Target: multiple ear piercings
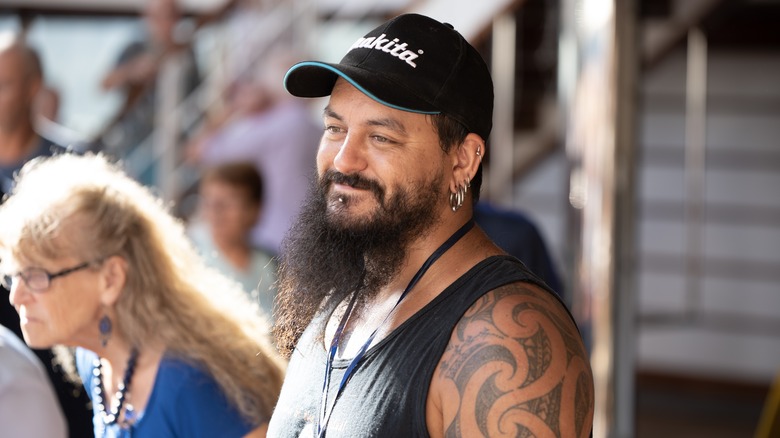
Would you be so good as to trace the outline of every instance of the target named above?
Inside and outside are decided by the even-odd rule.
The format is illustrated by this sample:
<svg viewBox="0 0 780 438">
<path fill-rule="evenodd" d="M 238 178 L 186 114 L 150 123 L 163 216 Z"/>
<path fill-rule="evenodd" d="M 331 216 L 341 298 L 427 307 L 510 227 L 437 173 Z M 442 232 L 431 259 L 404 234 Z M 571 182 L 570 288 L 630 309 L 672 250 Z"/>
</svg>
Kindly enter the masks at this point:
<svg viewBox="0 0 780 438">
<path fill-rule="evenodd" d="M 455 212 L 462 206 L 465 200 L 467 194 L 470 187 L 470 179 L 466 178 L 465 182 L 463 184 L 459 184 L 455 193 L 450 193 L 449 200 L 452 211 Z M 482 156 L 481 146 L 477 146 L 476 155 L 481 162 Z"/>
<path fill-rule="evenodd" d="M 459 184 L 455 193 L 450 193 L 449 201 L 451 208 L 453 212 L 457 211 L 462 206 L 469 188 L 470 188 L 470 181 L 468 177 L 463 184 Z"/>
</svg>

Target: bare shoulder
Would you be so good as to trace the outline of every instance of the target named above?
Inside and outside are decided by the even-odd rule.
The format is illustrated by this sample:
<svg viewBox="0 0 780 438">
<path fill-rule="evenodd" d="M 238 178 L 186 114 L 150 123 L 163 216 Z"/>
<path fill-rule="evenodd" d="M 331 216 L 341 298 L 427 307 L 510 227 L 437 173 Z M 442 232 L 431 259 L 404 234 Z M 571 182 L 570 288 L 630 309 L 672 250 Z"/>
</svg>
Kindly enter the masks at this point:
<svg viewBox="0 0 780 438">
<path fill-rule="evenodd" d="M 470 308 L 456 326 L 432 379 L 427 411 L 429 431 L 433 437 L 496 436 L 522 437 L 587 437 L 591 430 L 594 405 L 593 381 L 588 357 L 576 327 L 561 304 L 546 292 L 531 284 L 515 283 L 490 291 Z"/>
</svg>

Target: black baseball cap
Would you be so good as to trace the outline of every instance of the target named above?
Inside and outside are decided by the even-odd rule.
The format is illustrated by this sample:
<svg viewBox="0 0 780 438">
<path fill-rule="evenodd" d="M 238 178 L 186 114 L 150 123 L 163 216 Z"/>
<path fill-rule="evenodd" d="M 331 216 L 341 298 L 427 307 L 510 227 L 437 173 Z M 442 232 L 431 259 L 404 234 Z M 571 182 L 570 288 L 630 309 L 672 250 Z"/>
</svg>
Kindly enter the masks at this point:
<svg viewBox="0 0 780 438">
<path fill-rule="evenodd" d="M 294 96 L 314 98 L 330 95 L 337 79 L 341 77 L 377 102 L 396 109 L 425 114 L 446 114 L 464 124 L 469 130 L 487 140 L 492 128 L 493 86 L 489 69 L 480 55 L 452 26 L 418 14 L 404 14 L 389 20 L 356 41 L 339 63 L 326 63 L 314 61 L 301 62 L 291 67 L 284 79 L 286 89 Z"/>
</svg>

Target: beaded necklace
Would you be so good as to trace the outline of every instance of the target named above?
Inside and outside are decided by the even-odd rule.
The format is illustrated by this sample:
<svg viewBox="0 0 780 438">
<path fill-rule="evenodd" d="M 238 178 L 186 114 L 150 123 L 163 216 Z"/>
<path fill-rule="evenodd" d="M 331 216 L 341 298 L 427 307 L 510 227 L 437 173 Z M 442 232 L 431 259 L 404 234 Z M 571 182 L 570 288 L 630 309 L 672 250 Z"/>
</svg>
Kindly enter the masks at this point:
<svg viewBox="0 0 780 438">
<path fill-rule="evenodd" d="M 118 423 L 122 408 L 128 393 L 128 389 L 132 379 L 137 361 L 138 353 L 137 349 L 133 348 L 130 353 L 123 380 L 118 386 L 116 394 L 117 404 L 108 412 L 105 405 L 111 401 L 105 395 L 105 389 L 102 376 L 102 365 L 99 358 L 94 359 L 93 380 L 93 403 L 95 403 L 103 424 L 103 430 L 112 425 Z M 129 426 L 128 412 L 132 409 L 128 404 L 125 415 L 125 419 L 120 424 L 121 428 Z"/>
</svg>

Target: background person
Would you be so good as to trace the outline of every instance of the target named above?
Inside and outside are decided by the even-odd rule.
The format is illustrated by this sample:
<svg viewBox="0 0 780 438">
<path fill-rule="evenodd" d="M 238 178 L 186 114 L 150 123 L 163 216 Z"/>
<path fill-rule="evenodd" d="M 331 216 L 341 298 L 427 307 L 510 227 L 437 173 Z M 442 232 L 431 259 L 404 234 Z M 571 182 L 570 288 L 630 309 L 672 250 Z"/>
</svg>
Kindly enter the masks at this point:
<svg viewBox="0 0 780 438">
<path fill-rule="evenodd" d="M 503 250 L 523 262 L 529 270 L 542 279 L 565 303 L 567 299 L 563 284 L 541 233 L 534 222 L 526 215 L 520 211 L 502 208 L 481 200 L 474 206 L 474 220 L 487 235 L 494 242 Z"/>
<path fill-rule="evenodd" d="M 190 229 L 190 233 L 196 245 L 208 264 L 241 284 L 252 300 L 259 304 L 268 317 L 273 316 L 273 303 L 275 295 L 276 263 L 268 253 L 251 245 L 249 233 L 262 215 L 263 205 L 263 180 L 252 163 L 238 162 L 218 165 L 205 170 L 200 182 L 198 202 L 199 217 Z"/>
<path fill-rule="evenodd" d="M 263 177 L 265 183 L 263 216 L 252 231 L 252 243 L 276 255 L 280 250 L 282 240 L 299 211 L 306 194 L 308 183 L 313 175 L 315 149 L 322 131 L 313 121 L 309 109 L 303 101 L 291 98 L 280 85 L 287 69 L 297 58 L 279 49 L 268 57 L 254 77 L 235 84 L 227 114 L 217 117 L 221 121 L 214 126 L 205 129 L 188 144 L 188 156 L 192 163 L 205 167 L 227 162 L 244 161 L 252 162 Z"/>
<path fill-rule="evenodd" d="M 63 438 L 67 437 L 67 426 L 57 399 L 44 368 L 38 359 L 16 335 L 7 328 L 0 326 L 0 424 L 2 424 L 3 438 L 25 438 L 34 437 Z"/>
<path fill-rule="evenodd" d="M 15 35 L 11 33 L 0 34 L 0 194 L 8 192 L 13 184 L 13 174 L 21 168 L 24 163 L 37 156 L 50 155 L 55 152 L 65 150 L 51 139 L 42 137 L 35 129 L 35 109 L 36 99 L 43 85 L 41 65 L 34 51 Z"/>
<path fill-rule="evenodd" d="M 95 434 L 101 436 L 170 437 L 224 437 L 265 436 L 265 425 L 274 406 L 282 379 L 282 367 L 265 335 L 267 329 L 256 308 L 233 282 L 205 266 L 186 237 L 182 224 L 167 213 L 161 201 L 102 157 L 64 154 L 30 163 L 23 168 L 11 197 L 0 208 L 0 255 L 5 278 L 10 278 L 11 301 L 21 317 L 24 339 L 31 347 L 76 346 L 78 370 L 93 402 Z"/>
<path fill-rule="evenodd" d="M 164 92 L 157 89 L 158 76 L 167 62 L 177 66 L 176 72 L 179 89 L 176 95 L 182 99 L 192 92 L 200 82 L 200 78 L 194 53 L 188 43 L 177 40 L 175 30 L 181 18 L 181 12 L 176 0 L 148 0 L 143 11 L 147 32 L 145 39 L 131 43 L 120 53 L 116 65 L 103 79 L 101 85 L 104 90 L 120 90 L 124 95 L 123 105 L 98 136 L 99 147 L 116 157 L 124 158 L 152 134 L 156 121 L 158 93 Z M 141 178 L 151 178 L 147 175 Z"/>
</svg>

